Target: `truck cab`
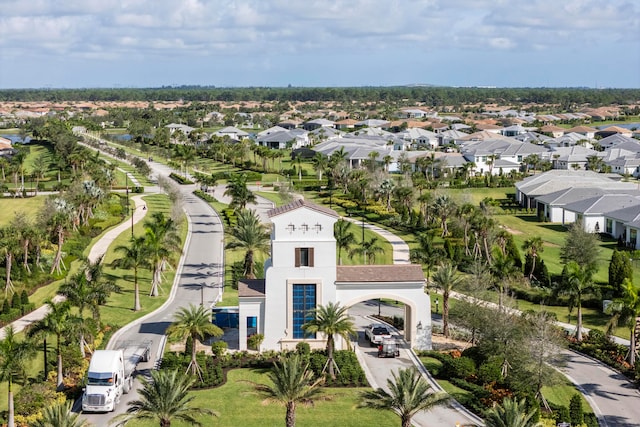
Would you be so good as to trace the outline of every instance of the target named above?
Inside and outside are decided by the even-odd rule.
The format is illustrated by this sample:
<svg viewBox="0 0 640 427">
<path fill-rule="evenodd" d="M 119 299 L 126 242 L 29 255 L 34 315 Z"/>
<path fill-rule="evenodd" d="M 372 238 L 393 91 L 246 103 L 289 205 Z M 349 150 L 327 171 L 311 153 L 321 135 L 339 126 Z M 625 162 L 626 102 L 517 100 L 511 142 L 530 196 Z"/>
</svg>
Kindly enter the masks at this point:
<svg viewBox="0 0 640 427">
<path fill-rule="evenodd" d="M 92 356 L 88 372 L 87 384 L 82 397 L 82 410 L 89 412 L 110 412 L 114 410 L 122 395 L 125 384 L 125 378 L 123 356 L 122 350 L 96 350 Z"/>
</svg>

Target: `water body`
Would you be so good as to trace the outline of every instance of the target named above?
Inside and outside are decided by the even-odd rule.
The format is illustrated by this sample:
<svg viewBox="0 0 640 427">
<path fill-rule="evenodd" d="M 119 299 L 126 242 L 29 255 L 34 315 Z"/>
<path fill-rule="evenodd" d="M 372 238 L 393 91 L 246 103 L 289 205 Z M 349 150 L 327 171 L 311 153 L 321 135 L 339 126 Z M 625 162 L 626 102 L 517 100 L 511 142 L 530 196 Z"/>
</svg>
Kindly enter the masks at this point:
<svg viewBox="0 0 640 427">
<path fill-rule="evenodd" d="M 3 137 L 12 141 L 12 144 L 19 143 L 29 143 L 31 140 L 31 138 L 27 136 L 25 140 L 23 141 L 21 137 L 19 135 L 15 134 L 0 134 L 0 137 Z"/>
</svg>

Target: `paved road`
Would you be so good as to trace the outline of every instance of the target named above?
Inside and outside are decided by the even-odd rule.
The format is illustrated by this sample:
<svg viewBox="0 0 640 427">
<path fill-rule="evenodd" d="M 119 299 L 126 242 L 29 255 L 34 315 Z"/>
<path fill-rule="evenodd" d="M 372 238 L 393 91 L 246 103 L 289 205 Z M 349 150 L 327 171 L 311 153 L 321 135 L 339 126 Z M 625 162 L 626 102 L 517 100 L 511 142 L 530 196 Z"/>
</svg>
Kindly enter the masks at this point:
<svg viewBox="0 0 640 427">
<path fill-rule="evenodd" d="M 137 369 L 143 374 L 154 368 L 154 362 L 162 353 L 164 346 L 164 332 L 173 320 L 173 315 L 179 307 L 203 303 L 208 307 L 214 302 L 220 292 L 220 285 L 223 279 L 223 231 L 222 224 L 212 208 L 191 193 L 195 186 L 180 186 L 183 197 L 184 208 L 189 222 L 189 235 L 176 277 L 176 283 L 171 289 L 171 295 L 165 304 L 158 310 L 129 325 L 118 332 L 109 343 L 108 348 L 116 348 L 119 342 L 125 340 L 153 340 L 152 353 L 154 356 L 150 362 L 140 364 Z M 84 418 L 97 427 L 108 425 L 108 420 L 115 414 L 82 414 Z M 136 398 L 136 392 L 124 396 L 116 411 L 122 413 L 127 407 L 127 402 Z M 169 168 L 156 164 L 152 164 L 155 173 L 165 175 L 169 174 Z M 169 291 L 170 284 L 165 284 L 165 291 Z"/>
<path fill-rule="evenodd" d="M 373 314 L 377 314 L 378 306 L 375 301 L 368 301 L 349 307 L 349 314 L 354 318 L 358 333 L 358 340 L 356 348 L 356 353 L 370 383 L 373 388 L 381 387 L 388 391 L 387 379 L 391 377 L 391 373 L 403 369 L 414 366 L 419 368 L 423 376 L 431 385 L 434 391 L 442 390 L 422 366 L 406 342 L 400 352 L 400 356 L 396 358 L 377 358 L 377 348 L 371 346 L 364 336 L 363 328 L 372 322 L 373 318 L 367 317 Z M 453 427 L 457 425 L 483 425 L 482 421 L 455 402 L 418 413 L 412 419 L 413 425 L 418 427 L 435 426 L 448 426 Z M 385 305 L 381 311 L 384 316 L 401 309 Z M 395 333 L 399 342 L 404 342 L 397 332 Z"/>
</svg>

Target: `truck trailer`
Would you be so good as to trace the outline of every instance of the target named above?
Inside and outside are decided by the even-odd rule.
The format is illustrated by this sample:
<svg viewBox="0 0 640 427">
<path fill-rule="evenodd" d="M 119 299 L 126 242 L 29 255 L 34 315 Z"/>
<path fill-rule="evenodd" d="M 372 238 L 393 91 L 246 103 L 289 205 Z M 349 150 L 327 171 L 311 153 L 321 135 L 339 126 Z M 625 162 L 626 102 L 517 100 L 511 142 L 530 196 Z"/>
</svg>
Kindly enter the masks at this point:
<svg viewBox="0 0 640 427">
<path fill-rule="evenodd" d="M 149 361 L 149 355 L 151 348 L 152 341 L 144 341 L 142 342 L 123 342 L 118 344 L 115 350 L 96 350 L 92 355 L 87 375 L 87 382 L 83 391 L 82 402 L 82 412 L 112 412 L 119 402 L 122 395 L 128 393 L 133 386 L 133 379 L 138 363 Z"/>
</svg>

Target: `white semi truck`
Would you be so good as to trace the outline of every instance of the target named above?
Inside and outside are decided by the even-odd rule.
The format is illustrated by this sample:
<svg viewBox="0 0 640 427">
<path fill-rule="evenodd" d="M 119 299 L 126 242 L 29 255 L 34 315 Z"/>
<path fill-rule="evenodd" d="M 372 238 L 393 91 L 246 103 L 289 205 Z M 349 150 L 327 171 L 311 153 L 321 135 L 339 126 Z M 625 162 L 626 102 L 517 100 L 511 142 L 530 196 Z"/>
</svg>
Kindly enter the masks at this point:
<svg viewBox="0 0 640 427">
<path fill-rule="evenodd" d="M 128 393 L 133 386 L 133 376 L 139 363 L 148 361 L 152 342 L 147 340 L 142 342 L 122 342 L 116 345 L 117 350 L 96 350 L 91 358 L 87 376 L 87 383 L 82 396 L 82 412 L 111 412 L 119 402 L 122 395 Z"/>
</svg>

